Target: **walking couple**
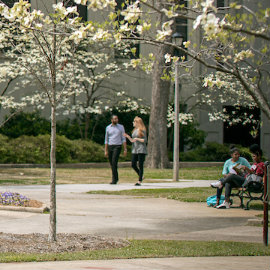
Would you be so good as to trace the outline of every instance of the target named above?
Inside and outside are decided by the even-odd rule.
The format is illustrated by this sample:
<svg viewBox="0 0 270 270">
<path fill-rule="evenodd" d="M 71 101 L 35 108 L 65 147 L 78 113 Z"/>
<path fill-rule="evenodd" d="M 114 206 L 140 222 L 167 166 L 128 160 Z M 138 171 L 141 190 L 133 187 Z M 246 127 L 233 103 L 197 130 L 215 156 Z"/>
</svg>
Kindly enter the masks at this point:
<svg viewBox="0 0 270 270">
<path fill-rule="evenodd" d="M 105 138 L 105 155 L 109 160 L 112 171 L 112 182 L 109 184 L 115 184 L 119 181 L 118 172 L 118 162 L 122 147 L 123 144 L 124 148 L 124 156 L 128 155 L 127 154 L 127 148 L 126 137 L 132 144 L 132 167 L 138 175 L 139 177 L 138 181 L 135 185 L 140 187 L 143 180 L 144 164 L 145 158 L 147 151 L 146 147 L 147 139 L 146 129 L 142 119 L 136 116 L 134 119 L 133 124 L 134 129 L 131 136 L 126 133 L 123 125 L 119 124 L 119 120 L 117 115 L 111 115 L 111 124 L 106 127 Z M 138 168 L 137 163 L 139 166 Z"/>
</svg>

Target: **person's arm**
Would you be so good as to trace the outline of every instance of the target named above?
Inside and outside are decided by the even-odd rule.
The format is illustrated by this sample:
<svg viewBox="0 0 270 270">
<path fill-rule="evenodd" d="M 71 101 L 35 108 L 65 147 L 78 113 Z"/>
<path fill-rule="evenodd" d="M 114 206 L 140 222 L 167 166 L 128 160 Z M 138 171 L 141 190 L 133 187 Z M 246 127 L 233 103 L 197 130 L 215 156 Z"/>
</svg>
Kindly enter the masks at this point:
<svg viewBox="0 0 270 270">
<path fill-rule="evenodd" d="M 138 141 L 144 143 L 145 141 L 145 139 L 141 138 L 134 138 L 134 141 Z"/>
<path fill-rule="evenodd" d="M 141 138 L 134 138 L 134 141 L 138 141 L 142 143 L 146 142 L 147 139 L 146 136 L 145 132 L 143 132 L 143 137 Z"/>
<path fill-rule="evenodd" d="M 224 164 L 224 165 L 223 169 L 222 174 L 224 177 L 225 178 L 229 176 L 230 175 L 228 165 L 228 159 Z"/>
<path fill-rule="evenodd" d="M 105 157 L 108 157 L 108 132 L 106 127 L 105 136 L 105 140 L 104 145 L 105 143 L 105 148 L 104 153 Z"/>
<path fill-rule="evenodd" d="M 130 136 L 126 133 L 124 133 L 124 137 L 126 137 L 131 143 L 135 142 L 135 139 L 131 138 L 131 136 Z"/>
<path fill-rule="evenodd" d="M 105 144 L 105 154 L 104 152 L 105 157 L 108 157 L 108 144 Z"/>
<path fill-rule="evenodd" d="M 122 133 L 122 141 L 124 148 L 124 156 L 128 155 L 127 154 L 127 148 L 126 137 L 124 136 L 125 132 L 124 126 L 122 126 L 122 130 L 123 128 Z"/>
<path fill-rule="evenodd" d="M 127 143 L 125 142 L 123 142 L 124 150 L 124 156 L 128 155 L 127 154 Z"/>
<path fill-rule="evenodd" d="M 244 169 L 244 170 L 251 174 L 252 174 L 256 173 L 253 171 L 248 167 L 244 165 L 242 166 Z"/>
<path fill-rule="evenodd" d="M 247 168 L 251 169 L 251 165 L 250 164 L 244 157 L 243 160 L 242 165 L 246 166 Z"/>
</svg>

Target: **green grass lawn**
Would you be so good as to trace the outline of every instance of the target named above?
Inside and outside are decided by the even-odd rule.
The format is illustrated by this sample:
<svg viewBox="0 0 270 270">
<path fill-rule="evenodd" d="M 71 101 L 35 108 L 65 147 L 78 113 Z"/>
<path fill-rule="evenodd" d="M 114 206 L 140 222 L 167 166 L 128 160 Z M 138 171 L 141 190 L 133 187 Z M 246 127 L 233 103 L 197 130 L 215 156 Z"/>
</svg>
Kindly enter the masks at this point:
<svg viewBox="0 0 270 270">
<path fill-rule="evenodd" d="M 214 189 L 210 187 L 192 187 L 190 188 L 185 188 L 177 189 L 179 188 L 157 189 L 136 189 L 132 190 L 112 191 L 89 191 L 88 194 L 96 194 L 119 195 L 126 195 L 131 196 L 146 197 L 163 198 L 172 199 L 185 202 L 205 202 L 207 197 L 211 196 L 215 193 L 215 189 Z"/>
<path fill-rule="evenodd" d="M 44 168 L 9 168 L 7 169 L 0 169 L 0 185 L 44 185 L 50 183 L 50 169 Z M 57 184 L 86 184 L 109 183 L 111 180 L 111 172 L 110 168 L 73 169 L 65 169 L 59 168 L 57 171 Z M 220 178 L 221 176 L 222 167 L 206 167 L 202 168 L 180 168 L 179 173 L 180 179 L 216 180 Z M 155 182 L 170 179 L 172 179 L 173 175 L 172 169 L 149 169 L 145 168 L 145 182 Z M 125 183 L 132 183 L 137 181 L 137 176 L 131 168 L 119 168 L 119 174 L 120 182 Z"/>
<path fill-rule="evenodd" d="M 127 259 L 136 258 L 151 258 L 174 257 L 196 257 L 219 256 L 270 256 L 270 248 L 262 245 L 264 244 L 252 243 L 229 242 L 221 241 L 207 241 L 203 242 L 197 241 L 184 241 L 162 240 L 130 240 L 130 245 L 123 248 L 119 248 L 103 250 L 98 250 L 55 254 L 57 253 L 49 254 L 22 254 L 0 253 L 0 263 L 9 262 L 22 262 L 45 261 L 60 261 L 83 260 Z"/>
<path fill-rule="evenodd" d="M 210 187 L 192 187 L 188 188 L 184 188 L 178 189 L 180 188 L 157 189 L 135 189 L 131 190 L 113 191 L 90 191 L 86 193 L 91 194 L 95 194 L 116 195 L 122 195 L 140 197 L 166 198 L 180 201 L 185 202 L 206 202 L 207 197 L 211 196 L 216 194 L 216 190 Z M 263 210 L 263 203 L 254 201 L 250 205 L 250 209 L 257 210 Z M 240 200 L 236 197 L 233 198 L 234 204 L 233 206 L 237 206 L 240 204 Z"/>
</svg>

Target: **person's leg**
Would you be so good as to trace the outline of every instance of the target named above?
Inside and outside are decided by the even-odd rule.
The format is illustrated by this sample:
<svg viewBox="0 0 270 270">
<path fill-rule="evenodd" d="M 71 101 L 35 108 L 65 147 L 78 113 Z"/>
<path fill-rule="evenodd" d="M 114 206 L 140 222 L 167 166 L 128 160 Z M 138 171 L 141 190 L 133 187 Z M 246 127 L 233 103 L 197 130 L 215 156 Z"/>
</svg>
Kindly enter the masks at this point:
<svg viewBox="0 0 270 270">
<path fill-rule="evenodd" d="M 225 198 L 224 202 L 216 207 L 218 209 L 229 209 L 230 207 L 230 199 L 231 191 L 232 187 L 230 183 L 226 182 L 228 183 L 225 183 Z"/>
<path fill-rule="evenodd" d="M 229 176 L 224 180 L 223 185 L 227 185 L 225 184 L 228 183 L 232 186 L 230 187 L 241 187 L 243 184 L 245 180 L 245 178 L 238 175 L 233 174 Z"/>
<path fill-rule="evenodd" d="M 228 182 L 225 184 L 225 198 L 226 202 L 229 202 L 232 188 L 232 184 Z"/>
<path fill-rule="evenodd" d="M 113 152 L 114 146 L 109 145 L 108 148 L 108 154 L 109 162 L 111 167 L 112 173 L 112 183 L 114 183 L 114 179 L 113 168 L 112 164 Z"/>
<path fill-rule="evenodd" d="M 139 170 L 137 166 L 138 158 L 138 154 L 132 154 L 132 167 L 137 174 L 139 175 Z"/>
<path fill-rule="evenodd" d="M 117 183 L 119 179 L 118 176 L 118 162 L 121 151 L 121 146 L 117 146 L 119 145 L 115 146 L 114 147 L 112 155 L 112 167 L 113 179 L 113 183 Z"/>
<path fill-rule="evenodd" d="M 220 200 L 222 193 L 223 189 L 223 185 L 222 184 L 220 188 L 217 188 L 216 197 L 217 197 L 217 201 L 215 205 L 213 206 L 216 207 L 220 204 Z M 223 183 L 224 179 L 225 178 L 223 178 L 219 179 L 220 182 Z"/>
<path fill-rule="evenodd" d="M 144 165 L 145 158 L 145 154 L 138 154 L 139 168 L 139 181 L 141 182 L 143 181 Z"/>
</svg>

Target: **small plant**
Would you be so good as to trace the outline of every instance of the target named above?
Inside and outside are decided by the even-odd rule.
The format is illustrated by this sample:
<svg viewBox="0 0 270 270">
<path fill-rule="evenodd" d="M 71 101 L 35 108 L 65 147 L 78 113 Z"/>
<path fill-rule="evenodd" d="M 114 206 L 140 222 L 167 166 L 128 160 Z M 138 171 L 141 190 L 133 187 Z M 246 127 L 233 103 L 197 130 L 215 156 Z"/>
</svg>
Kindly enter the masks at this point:
<svg viewBox="0 0 270 270">
<path fill-rule="evenodd" d="M 22 195 L 18 193 L 8 192 L 0 192 L 0 204 L 5 205 L 21 206 L 25 206 L 26 203 L 30 201 L 30 199 L 25 196 Z"/>
</svg>

